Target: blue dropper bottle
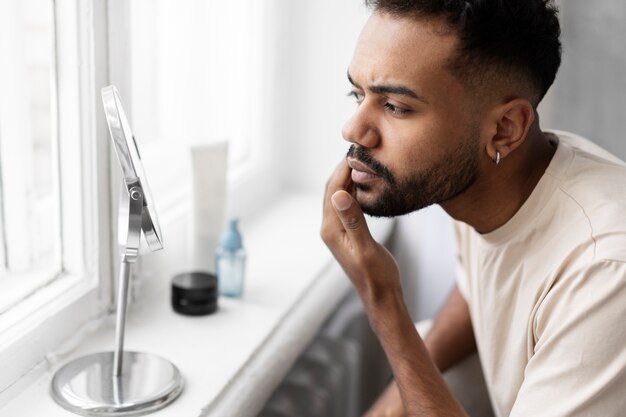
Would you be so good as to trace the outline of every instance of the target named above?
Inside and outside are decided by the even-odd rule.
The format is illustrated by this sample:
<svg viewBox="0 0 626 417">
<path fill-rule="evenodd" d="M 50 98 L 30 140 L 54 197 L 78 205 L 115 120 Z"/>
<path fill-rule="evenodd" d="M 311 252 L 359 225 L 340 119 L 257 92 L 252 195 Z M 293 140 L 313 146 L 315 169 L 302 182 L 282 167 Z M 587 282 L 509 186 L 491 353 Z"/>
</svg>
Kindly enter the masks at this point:
<svg viewBox="0 0 626 417">
<path fill-rule="evenodd" d="M 231 218 L 226 231 L 222 236 L 220 244 L 216 251 L 216 272 L 218 279 L 219 290 L 221 295 L 231 297 L 238 298 L 242 296 L 243 292 L 245 269 L 246 253 L 243 247 L 241 235 L 238 229 L 238 218 Z"/>
</svg>

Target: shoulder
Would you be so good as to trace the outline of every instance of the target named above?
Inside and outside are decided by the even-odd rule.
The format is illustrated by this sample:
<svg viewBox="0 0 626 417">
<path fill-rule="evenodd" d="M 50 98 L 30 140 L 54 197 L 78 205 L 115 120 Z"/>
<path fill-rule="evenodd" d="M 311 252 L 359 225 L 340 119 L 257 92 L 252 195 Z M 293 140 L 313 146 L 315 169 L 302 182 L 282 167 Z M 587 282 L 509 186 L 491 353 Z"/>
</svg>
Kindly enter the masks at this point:
<svg viewBox="0 0 626 417">
<path fill-rule="evenodd" d="M 591 155 L 611 163 L 624 165 L 626 163 L 605 149 L 588 139 L 570 132 L 558 130 L 551 130 L 550 132 L 557 136 L 560 142 L 571 148 L 583 153 Z"/>
<path fill-rule="evenodd" d="M 558 210 L 562 222 L 568 223 L 566 227 L 581 227 L 594 243 L 594 260 L 607 260 L 626 261 L 626 199 L 626 163 L 595 144 L 579 136 L 563 132 L 557 132 L 559 137 L 559 162 L 545 173 L 553 178 L 555 185 L 555 196 L 558 201 Z"/>
</svg>

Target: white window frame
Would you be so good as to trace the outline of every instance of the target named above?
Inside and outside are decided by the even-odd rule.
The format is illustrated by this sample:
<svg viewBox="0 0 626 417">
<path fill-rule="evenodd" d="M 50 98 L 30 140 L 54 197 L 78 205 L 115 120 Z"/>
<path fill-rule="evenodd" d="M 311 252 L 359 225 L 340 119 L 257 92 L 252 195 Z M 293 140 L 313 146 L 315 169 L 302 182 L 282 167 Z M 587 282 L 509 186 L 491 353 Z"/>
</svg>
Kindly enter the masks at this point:
<svg viewBox="0 0 626 417">
<path fill-rule="evenodd" d="M 3 371 L 0 375 L 0 405 L 10 399 L 23 384 L 36 378 L 51 353 L 63 346 L 69 349 L 80 341 L 83 328 L 106 313 L 112 304 L 111 277 L 111 247 L 110 168 L 111 152 L 107 129 L 103 118 L 99 91 L 108 78 L 107 29 L 107 3 L 96 0 L 55 0 L 54 5 L 57 63 L 57 77 L 56 82 L 58 113 L 57 135 L 60 139 L 59 165 L 61 169 L 62 236 L 64 257 L 63 272 L 58 278 L 0 316 L 0 363 Z M 79 152 L 64 152 L 63 149 L 79 149 Z"/>
</svg>

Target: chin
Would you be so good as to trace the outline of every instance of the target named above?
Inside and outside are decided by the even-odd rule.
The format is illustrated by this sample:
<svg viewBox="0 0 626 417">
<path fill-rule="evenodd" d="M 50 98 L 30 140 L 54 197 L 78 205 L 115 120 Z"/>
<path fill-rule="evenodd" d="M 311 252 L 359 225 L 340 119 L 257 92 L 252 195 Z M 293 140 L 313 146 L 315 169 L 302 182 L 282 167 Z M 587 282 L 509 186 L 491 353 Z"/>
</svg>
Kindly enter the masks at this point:
<svg viewBox="0 0 626 417">
<path fill-rule="evenodd" d="M 367 186 L 360 186 L 360 185 L 356 187 L 355 198 L 361 207 L 371 205 L 375 203 L 379 200 L 380 196 L 369 187 Z"/>
<path fill-rule="evenodd" d="M 386 210 L 381 210 L 381 196 L 371 190 L 364 191 L 366 190 L 357 189 L 356 195 L 355 199 L 361 208 L 364 213 L 370 216 L 375 217 L 391 217 L 384 211 Z"/>
<path fill-rule="evenodd" d="M 399 198 L 401 193 L 386 189 L 377 192 L 369 187 L 364 187 L 358 186 L 356 190 L 356 200 L 365 214 L 374 217 L 385 217 L 389 218 L 404 215 L 424 207 L 427 204 L 412 204 Z"/>
</svg>

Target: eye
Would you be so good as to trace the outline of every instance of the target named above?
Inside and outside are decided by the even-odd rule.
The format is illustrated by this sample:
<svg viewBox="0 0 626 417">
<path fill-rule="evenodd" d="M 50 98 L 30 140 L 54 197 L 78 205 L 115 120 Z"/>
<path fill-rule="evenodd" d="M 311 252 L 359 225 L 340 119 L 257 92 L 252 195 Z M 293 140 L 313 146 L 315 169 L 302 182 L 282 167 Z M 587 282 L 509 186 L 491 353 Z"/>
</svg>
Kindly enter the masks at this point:
<svg viewBox="0 0 626 417">
<path fill-rule="evenodd" d="M 388 102 L 384 102 L 384 107 L 392 113 L 392 114 L 401 116 L 406 114 L 410 112 L 410 110 L 399 107 L 392 104 Z"/>
<path fill-rule="evenodd" d="M 364 95 L 358 91 L 352 90 L 346 95 L 349 97 L 353 97 L 358 105 L 359 105 L 363 102 L 364 98 Z"/>
</svg>

